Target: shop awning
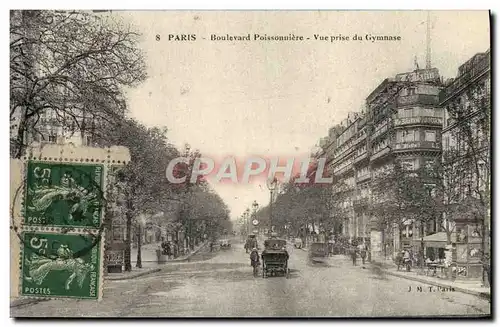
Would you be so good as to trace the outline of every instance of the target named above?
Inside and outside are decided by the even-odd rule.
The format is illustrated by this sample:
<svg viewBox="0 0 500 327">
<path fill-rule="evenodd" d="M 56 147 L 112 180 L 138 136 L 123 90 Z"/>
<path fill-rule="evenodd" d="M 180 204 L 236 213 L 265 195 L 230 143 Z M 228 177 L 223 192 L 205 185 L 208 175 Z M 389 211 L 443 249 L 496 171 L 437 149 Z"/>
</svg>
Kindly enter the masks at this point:
<svg viewBox="0 0 500 327">
<path fill-rule="evenodd" d="M 426 236 L 423 238 L 424 246 L 427 247 L 441 248 L 445 248 L 447 244 L 447 236 L 446 232 L 440 232 Z M 451 235 L 451 239 L 452 243 L 456 243 L 456 233 L 452 233 Z M 414 241 L 420 242 L 421 240 L 422 239 L 417 239 Z"/>
</svg>

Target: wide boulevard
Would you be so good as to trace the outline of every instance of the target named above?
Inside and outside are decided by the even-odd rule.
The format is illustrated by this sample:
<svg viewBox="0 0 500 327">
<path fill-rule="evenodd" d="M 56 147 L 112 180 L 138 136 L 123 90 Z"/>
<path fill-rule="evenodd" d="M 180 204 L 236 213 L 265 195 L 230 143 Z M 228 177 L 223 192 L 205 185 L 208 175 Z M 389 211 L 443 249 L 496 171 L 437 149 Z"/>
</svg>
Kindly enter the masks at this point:
<svg viewBox="0 0 500 327">
<path fill-rule="evenodd" d="M 236 317 L 307 317 L 365 317 L 457 315 L 488 315 L 490 308 L 488 301 L 475 296 L 456 292 L 442 292 L 433 290 L 427 285 L 387 275 L 368 264 L 355 266 L 344 256 L 333 256 L 324 264 L 308 264 L 306 251 L 289 246 L 291 277 L 253 277 L 248 255 L 243 248 L 243 244 L 234 239 L 232 248 L 211 253 L 206 249 L 201 251 L 188 262 L 165 264 L 160 272 L 128 280 L 105 280 L 103 301 L 76 300 L 72 299 L 43 301 L 39 303 L 12 308 L 11 315 L 15 317 L 54 317 L 75 316 L 98 317 Z M 416 291 L 417 287 L 423 287 L 421 292 Z"/>
</svg>

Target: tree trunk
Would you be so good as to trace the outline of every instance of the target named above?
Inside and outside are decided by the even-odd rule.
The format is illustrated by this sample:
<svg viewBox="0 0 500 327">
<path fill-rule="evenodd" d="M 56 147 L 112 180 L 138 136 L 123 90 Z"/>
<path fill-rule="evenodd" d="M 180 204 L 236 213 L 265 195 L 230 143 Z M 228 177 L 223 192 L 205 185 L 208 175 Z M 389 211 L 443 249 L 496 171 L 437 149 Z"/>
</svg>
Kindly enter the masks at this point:
<svg viewBox="0 0 500 327">
<path fill-rule="evenodd" d="M 25 113 L 23 112 L 21 119 L 19 123 L 18 133 L 14 144 L 15 147 L 13 153 L 14 158 L 19 159 L 21 158 L 23 154 L 25 149 L 25 145 L 24 141 L 26 128 L 27 119 Z"/>
<path fill-rule="evenodd" d="M 131 261 L 131 248 L 132 240 L 131 242 L 132 212 L 132 205 L 131 201 L 127 199 L 126 221 L 126 244 L 124 258 L 124 269 L 129 272 L 132 270 Z"/>
<path fill-rule="evenodd" d="M 27 130 L 28 118 L 28 106 L 30 102 L 27 98 L 23 106 L 19 124 L 17 136 L 16 137 L 14 153 L 14 158 L 19 159 L 21 158 L 23 154 L 26 147 L 25 140 L 25 134 Z M 36 35 L 34 28 L 29 26 L 28 21 L 32 19 L 33 13 L 29 11 L 23 11 L 21 14 L 22 23 L 24 26 L 24 36 L 28 39 Z M 31 62 L 24 62 L 24 68 L 26 69 L 25 84 L 27 91 L 32 85 L 28 76 L 36 76 Z M 28 45 L 26 48 L 27 52 L 26 61 L 30 60 L 27 58 L 32 58 L 34 54 L 33 45 Z M 29 91 L 27 94 L 31 94 Z"/>
<path fill-rule="evenodd" d="M 456 258 L 456 247 L 451 247 L 451 260 L 450 264 L 447 268 L 447 278 L 451 280 L 455 279 L 454 278 L 453 273 L 453 258 Z M 452 244 L 451 236 L 452 232 L 449 227 L 449 222 L 447 222 L 447 225 L 445 231 L 446 231 L 447 241 L 447 246 Z"/>
<path fill-rule="evenodd" d="M 194 249 L 194 243 L 193 228 L 193 224 L 190 218 L 189 223 L 189 246 L 191 251 L 195 250 Z"/>
<path fill-rule="evenodd" d="M 422 234 L 421 239 L 421 247 L 420 252 L 421 250 L 421 256 L 420 254 L 421 259 L 420 266 L 422 270 L 423 271 L 425 267 L 425 263 L 423 257 L 424 259 L 424 250 L 425 252 L 424 243 L 424 237 Z"/>
<path fill-rule="evenodd" d="M 141 251 L 142 241 L 142 228 L 140 224 L 138 224 L 137 241 L 137 258 L 136 267 L 138 268 L 142 268 L 142 255 Z"/>
</svg>

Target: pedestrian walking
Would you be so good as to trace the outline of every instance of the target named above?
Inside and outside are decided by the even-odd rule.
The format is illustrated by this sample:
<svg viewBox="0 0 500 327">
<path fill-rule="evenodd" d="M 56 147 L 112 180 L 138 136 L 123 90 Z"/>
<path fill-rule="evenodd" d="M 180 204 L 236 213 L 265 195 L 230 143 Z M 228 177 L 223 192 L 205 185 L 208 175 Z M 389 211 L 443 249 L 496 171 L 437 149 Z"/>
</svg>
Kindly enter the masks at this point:
<svg viewBox="0 0 500 327">
<path fill-rule="evenodd" d="M 488 283 L 488 287 L 489 285 L 491 288 L 490 270 L 490 257 L 488 253 L 485 253 L 483 256 L 482 260 L 483 272 L 483 281 L 484 279 L 484 274 L 486 274 Z"/>
<path fill-rule="evenodd" d="M 167 243 L 163 237 L 160 247 L 161 246 L 162 251 L 162 255 L 167 255 Z"/>
<path fill-rule="evenodd" d="M 179 244 L 175 243 L 173 245 L 173 254 L 174 258 L 177 258 L 179 255 L 179 250 L 178 245 Z"/>
<path fill-rule="evenodd" d="M 402 252 L 398 252 L 398 254 L 397 254 L 395 259 L 397 267 L 398 272 L 400 269 L 400 267 L 403 263 L 403 257 L 404 251 L 400 251 Z"/>
<path fill-rule="evenodd" d="M 172 246 L 170 242 L 167 242 L 165 248 L 166 254 L 168 259 L 172 259 Z"/>
<path fill-rule="evenodd" d="M 367 254 L 366 246 L 363 244 L 361 249 L 360 251 L 360 255 L 362 259 L 362 264 L 365 265 L 365 262 Z"/>
<path fill-rule="evenodd" d="M 258 266 L 260 265 L 259 254 L 257 248 L 254 247 L 251 252 L 250 255 L 251 266 L 253 267 L 253 274 L 255 278 L 258 274 Z"/>
<path fill-rule="evenodd" d="M 351 255 L 353 263 L 353 266 L 356 266 L 357 254 L 356 247 L 352 246 L 351 249 Z"/>
</svg>

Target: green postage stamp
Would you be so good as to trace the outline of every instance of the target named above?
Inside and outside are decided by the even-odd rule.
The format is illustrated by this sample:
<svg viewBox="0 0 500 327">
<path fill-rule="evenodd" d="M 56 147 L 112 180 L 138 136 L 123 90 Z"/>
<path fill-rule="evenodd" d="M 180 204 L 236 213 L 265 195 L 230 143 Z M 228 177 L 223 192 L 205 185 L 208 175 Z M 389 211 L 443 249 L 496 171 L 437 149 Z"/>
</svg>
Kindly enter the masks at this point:
<svg viewBox="0 0 500 327">
<path fill-rule="evenodd" d="M 75 234 L 60 234 L 40 232 L 25 232 L 22 236 L 25 245 L 23 251 L 21 267 L 22 280 L 20 294 L 25 296 L 46 297 L 69 297 L 95 299 L 99 298 L 101 280 L 100 279 L 100 241 L 96 242 L 92 236 Z"/>
<path fill-rule="evenodd" d="M 35 225 L 69 227 L 85 227 L 96 228 L 100 226 L 103 207 L 103 165 L 94 164 L 36 162 L 30 161 L 27 165 L 25 188 L 24 213 L 24 224 L 29 225 Z"/>
</svg>

